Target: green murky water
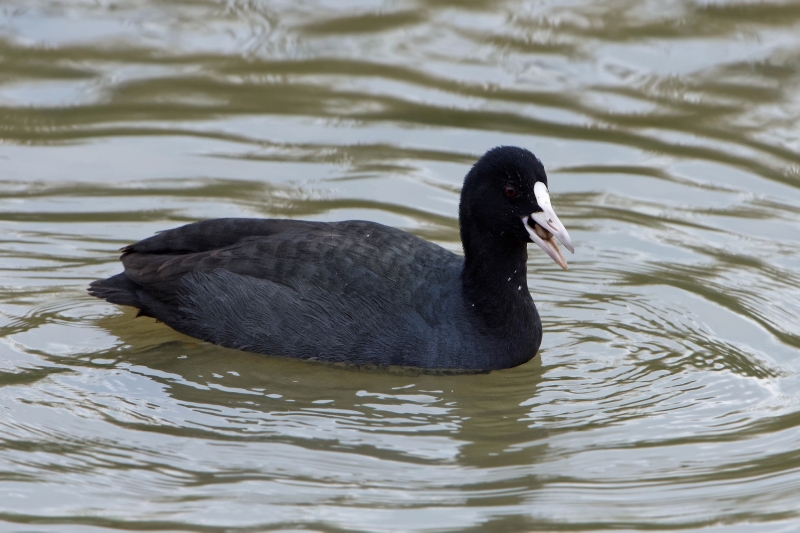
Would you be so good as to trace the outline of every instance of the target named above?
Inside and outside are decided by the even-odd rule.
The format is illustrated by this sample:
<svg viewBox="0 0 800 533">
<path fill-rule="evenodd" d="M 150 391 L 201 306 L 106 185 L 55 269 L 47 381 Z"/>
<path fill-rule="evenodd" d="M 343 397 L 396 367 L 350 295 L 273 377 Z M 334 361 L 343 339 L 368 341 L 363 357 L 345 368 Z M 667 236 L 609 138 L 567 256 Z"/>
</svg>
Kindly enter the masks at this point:
<svg viewBox="0 0 800 533">
<path fill-rule="evenodd" d="M 29 532 L 184 531 L 639 531 L 700 529 L 746 532 L 800 531 L 800 6 L 797 2 L 441 1 L 6 0 L 0 3 L 0 530 Z M 461 178 L 478 155 L 499 143 L 530 147 L 548 167 L 554 204 L 578 248 L 567 273 L 532 246 L 528 280 L 546 327 L 540 358 L 519 368 L 476 376 L 438 376 L 362 371 L 235 352 L 204 344 L 85 294 L 88 281 L 117 272 L 116 250 L 125 244 L 188 221 L 221 216 L 290 217 L 319 220 L 367 219 L 397 226 L 458 250 L 457 203 Z"/>
</svg>

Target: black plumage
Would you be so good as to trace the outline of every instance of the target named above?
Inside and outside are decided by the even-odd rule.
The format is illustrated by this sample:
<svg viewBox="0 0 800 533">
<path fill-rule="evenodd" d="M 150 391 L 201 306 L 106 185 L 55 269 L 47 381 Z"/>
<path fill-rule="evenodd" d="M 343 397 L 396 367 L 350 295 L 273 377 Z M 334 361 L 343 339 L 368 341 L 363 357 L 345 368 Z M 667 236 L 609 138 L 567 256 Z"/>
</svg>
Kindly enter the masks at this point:
<svg viewBox="0 0 800 533">
<path fill-rule="evenodd" d="M 547 180 L 542 164 L 528 150 L 502 146 L 486 153 L 472 168 L 465 179 L 459 211 L 464 258 L 403 231 L 372 222 L 354 221 L 327 223 L 292 220 L 228 218 L 203 221 L 168 230 L 122 249 L 123 273 L 92 283 L 88 292 L 109 302 L 132 306 L 179 331 L 216 344 L 253 352 L 346 363 L 479 370 L 489 370 L 516 366 L 536 356 L 542 334 L 540 319 L 526 284 L 526 249 L 530 232 L 522 218 L 540 210 L 534 195 L 533 184 Z"/>
</svg>

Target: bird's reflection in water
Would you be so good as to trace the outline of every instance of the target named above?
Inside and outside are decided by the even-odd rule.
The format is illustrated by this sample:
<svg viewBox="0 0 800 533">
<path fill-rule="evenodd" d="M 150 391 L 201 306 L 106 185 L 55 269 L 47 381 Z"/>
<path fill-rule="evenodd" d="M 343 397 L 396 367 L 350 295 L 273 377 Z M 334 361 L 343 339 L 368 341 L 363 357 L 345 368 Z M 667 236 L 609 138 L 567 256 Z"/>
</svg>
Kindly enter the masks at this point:
<svg viewBox="0 0 800 533">
<path fill-rule="evenodd" d="M 406 460 L 441 461 L 485 467 L 536 462 L 543 449 L 534 443 L 548 432 L 528 425 L 529 408 L 523 406 L 536 396 L 543 372 L 540 356 L 517 368 L 487 373 L 464 373 L 391 368 L 380 368 L 301 361 L 288 358 L 248 353 L 204 343 L 175 332 L 146 317 L 133 320 L 133 311 L 99 320 L 98 324 L 120 339 L 122 348 L 109 351 L 105 356 L 117 366 L 157 382 L 173 404 L 180 405 L 181 421 L 141 428 L 150 431 L 200 431 L 203 438 L 290 443 L 307 448 L 329 448 L 334 440 L 337 449 L 359 449 L 358 453 Z M 516 444 L 525 445 L 511 453 Z"/>
</svg>

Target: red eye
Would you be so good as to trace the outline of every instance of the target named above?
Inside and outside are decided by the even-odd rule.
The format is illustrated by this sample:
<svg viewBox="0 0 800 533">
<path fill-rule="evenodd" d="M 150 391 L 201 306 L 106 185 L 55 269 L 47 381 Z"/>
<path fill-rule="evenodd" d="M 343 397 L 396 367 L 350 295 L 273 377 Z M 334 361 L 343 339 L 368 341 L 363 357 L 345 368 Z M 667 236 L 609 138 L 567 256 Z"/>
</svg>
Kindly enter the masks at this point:
<svg viewBox="0 0 800 533">
<path fill-rule="evenodd" d="M 506 186 L 504 189 L 505 195 L 510 198 L 516 197 L 517 193 L 517 192 L 515 188 L 511 186 Z"/>
</svg>

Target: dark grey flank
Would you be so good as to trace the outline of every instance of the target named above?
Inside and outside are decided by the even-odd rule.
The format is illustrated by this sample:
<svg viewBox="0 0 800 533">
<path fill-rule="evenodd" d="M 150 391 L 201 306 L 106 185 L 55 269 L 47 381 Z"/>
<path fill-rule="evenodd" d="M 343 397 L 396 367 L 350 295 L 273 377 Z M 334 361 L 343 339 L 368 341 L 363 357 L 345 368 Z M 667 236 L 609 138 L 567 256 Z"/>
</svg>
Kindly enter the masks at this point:
<svg viewBox="0 0 800 533">
<path fill-rule="evenodd" d="M 124 248 L 121 258 L 125 272 L 92 283 L 88 292 L 110 302 L 139 308 L 140 314 L 158 319 L 176 330 L 211 343 L 247 351 L 322 361 L 445 369 L 490 370 L 517 366 L 535 357 L 542 338 L 541 322 L 527 286 L 526 267 L 528 234 L 521 217 L 540 210 L 532 188 L 537 181 L 546 182 L 544 167 L 530 151 L 514 147 L 498 147 L 486 153 L 467 174 L 462 191 L 459 214 L 464 257 L 403 231 L 372 222 L 354 221 L 327 223 L 293 220 L 230 218 L 203 221 L 168 230 Z M 514 187 L 515 197 L 509 199 L 507 187 Z"/>
</svg>

